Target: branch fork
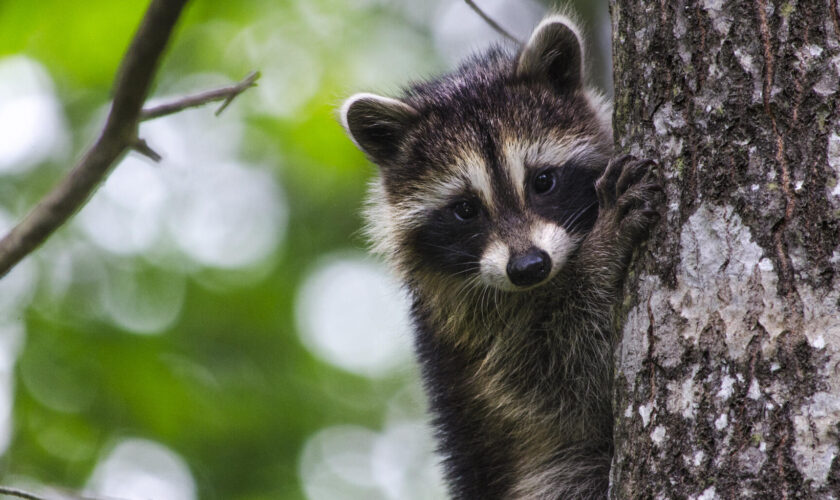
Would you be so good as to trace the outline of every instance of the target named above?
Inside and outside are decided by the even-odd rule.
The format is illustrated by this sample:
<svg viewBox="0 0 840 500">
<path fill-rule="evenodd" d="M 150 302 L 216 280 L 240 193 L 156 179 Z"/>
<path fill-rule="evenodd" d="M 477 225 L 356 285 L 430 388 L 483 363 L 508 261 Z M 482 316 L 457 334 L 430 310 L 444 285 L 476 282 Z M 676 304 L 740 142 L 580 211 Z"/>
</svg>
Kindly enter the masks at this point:
<svg viewBox="0 0 840 500">
<path fill-rule="evenodd" d="M 115 80 L 113 101 L 108 118 L 98 139 L 73 168 L 20 222 L 0 240 L 0 279 L 27 255 L 39 246 L 85 204 L 93 192 L 105 179 L 118 159 L 128 150 L 133 150 L 157 162 L 162 157 L 137 135 L 138 124 L 142 121 L 167 115 L 211 102 L 223 101 L 216 114 L 221 113 L 234 98 L 255 85 L 260 73 L 252 72 L 237 84 L 185 97 L 163 105 L 143 109 L 152 81 L 171 34 L 187 0 L 152 0 L 148 9 L 122 61 Z"/>
</svg>

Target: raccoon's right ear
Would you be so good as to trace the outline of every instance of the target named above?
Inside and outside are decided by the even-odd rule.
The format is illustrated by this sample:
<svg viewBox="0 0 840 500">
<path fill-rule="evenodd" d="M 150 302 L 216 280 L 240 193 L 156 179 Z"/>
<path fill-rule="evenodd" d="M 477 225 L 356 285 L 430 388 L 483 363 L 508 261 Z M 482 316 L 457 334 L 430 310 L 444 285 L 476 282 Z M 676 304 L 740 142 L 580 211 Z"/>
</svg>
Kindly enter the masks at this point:
<svg viewBox="0 0 840 500">
<path fill-rule="evenodd" d="M 583 83 L 583 70 L 584 50 L 578 28 L 568 17 L 558 14 L 546 18 L 537 26 L 520 54 L 517 64 L 516 71 L 516 76 L 535 78 L 545 81 L 561 92 L 574 91 L 581 87 Z"/>
<path fill-rule="evenodd" d="M 355 144 L 376 163 L 381 165 L 390 163 L 398 151 L 400 143 L 408 127 L 418 116 L 418 112 L 411 106 L 399 100 L 366 93 L 362 93 L 351 96 L 341 108 L 341 122 Z"/>
</svg>

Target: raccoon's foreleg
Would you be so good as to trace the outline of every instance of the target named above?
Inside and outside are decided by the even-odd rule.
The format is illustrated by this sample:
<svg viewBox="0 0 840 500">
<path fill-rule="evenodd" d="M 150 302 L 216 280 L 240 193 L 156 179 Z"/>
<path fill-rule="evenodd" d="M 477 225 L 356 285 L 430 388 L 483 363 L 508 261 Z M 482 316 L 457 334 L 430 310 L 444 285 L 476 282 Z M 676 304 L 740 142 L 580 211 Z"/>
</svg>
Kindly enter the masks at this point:
<svg viewBox="0 0 840 500">
<path fill-rule="evenodd" d="M 655 162 L 627 155 L 612 160 L 596 183 L 596 190 L 599 206 L 599 214 L 594 228 L 581 245 L 578 263 L 582 275 L 589 277 L 588 283 L 598 295 L 611 301 L 617 299 L 633 253 L 647 237 L 650 230 L 659 219 L 659 208 L 664 200 L 661 187 L 654 175 Z"/>
<path fill-rule="evenodd" d="M 611 161 L 595 185 L 600 212 L 593 228 L 582 243 L 572 265 L 575 275 L 569 282 L 572 287 L 566 296 L 572 301 L 581 321 L 579 335 L 587 337 L 587 342 L 604 351 L 599 354 L 590 352 L 587 374 L 590 390 L 587 398 L 599 401 L 601 410 L 591 414 L 593 431 L 587 441 L 561 450 L 543 470 L 535 471 L 533 477 L 552 478 L 545 483 L 553 485 L 554 494 L 544 495 L 523 494 L 519 498 L 605 498 L 608 484 L 608 474 L 612 453 L 612 415 L 610 410 L 612 394 L 612 344 L 616 337 L 614 317 L 615 306 L 621 303 L 622 284 L 633 253 L 646 238 L 650 230 L 659 218 L 658 208 L 663 202 L 662 189 L 653 176 L 653 161 L 624 156 Z M 520 491 L 525 489 L 528 481 L 520 483 Z"/>
</svg>

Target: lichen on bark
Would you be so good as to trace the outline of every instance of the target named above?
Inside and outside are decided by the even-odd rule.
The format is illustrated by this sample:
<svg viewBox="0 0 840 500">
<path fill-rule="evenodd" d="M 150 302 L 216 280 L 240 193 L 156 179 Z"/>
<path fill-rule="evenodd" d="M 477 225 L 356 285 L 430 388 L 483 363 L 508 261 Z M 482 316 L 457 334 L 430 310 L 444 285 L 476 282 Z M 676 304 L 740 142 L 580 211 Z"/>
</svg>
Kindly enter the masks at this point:
<svg viewBox="0 0 840 500">
<path fill-rule="evenodd" d="M 659 160 L 668 206 L 645 251 L 640 253 L 627 284 L 628 297 L 622 340 L 616 350 L 616 454 L 613 464 L 611 494 L 616 498 L 836 498 L 840 489 L 840 133 L 840 10 L 836 1 L 692 0 L 635 2 L 612 0 L 615 91 L 614 126 L 618 150 Z"/>
</svg>

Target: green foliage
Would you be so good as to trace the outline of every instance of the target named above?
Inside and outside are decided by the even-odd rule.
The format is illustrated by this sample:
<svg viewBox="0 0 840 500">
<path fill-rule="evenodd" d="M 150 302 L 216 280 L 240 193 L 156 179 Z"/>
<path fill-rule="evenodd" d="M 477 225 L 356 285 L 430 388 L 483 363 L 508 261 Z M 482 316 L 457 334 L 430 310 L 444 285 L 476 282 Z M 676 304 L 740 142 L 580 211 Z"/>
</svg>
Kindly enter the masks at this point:
<svg viewBox="0 0 840 500">
<path fill-rule="evenodd" d="M 372 170 L 343 133 L 335 117 L 334 107 L 355 83 L 347 81 L 340 61 L 366 40 L 363 28 L 404 22 L 392 12 L 378 8 L 358 9 L 332 2 L 302 2 L 285 6 L 265 1 L 203 2 L 191 4 L 171 45 L 157 81 L 165 96 L 204 89 L 178 84 L 192 74 L 221 73 L 236 81 L 252 68 L 265 72 L 259 89 L 245 94 L 217 120 L 205 112 L 206 127 L 240 120 L 245 133 L 235 155 L 270 173 L 285 194 L 289 219 L 285 237 L 266 258 L 240 269 L 225 270 L 194 263 L 184 256 L 112 255 L 87 241 L 75 223 L 61 230 L 34 260 L 40 273 L 33 300 L 17 314 L 26 328 L 16 365 L 12 441 L 0 463 L 0 482 L 33 481 L 81 490 L 112 444 L 126 437 L 141 437 L 164 445 L 188 462 L 202 498 L 302 498 L 297 461 L 306 438 L 325 426 L 350 423 L 378 429 L 389 398 L 414 376 L 411 368 L 377 380 L 353 375 L 315 359 L 300 343 L 294 322 L 297 289 L 319 255 L 346 248 L 362 249 L 359 211 L 365 183 Z M 82 4 L 57 0 L 0 3 L 0 57 L 24 55 L 47 69 L 59 96 L 73 148 L 22 175 L 4 177 L 0 203 L 18 216 L 50 187 L 91 139 L 121 58 L 147 2 L 91 0 Z M 50 291 L 51 259 L 71 245 L 79 245 L 106 275 L 130 267 L 127 275 L 143 297 L 174 288 L 176 319 L 153 335 L 136 335 L 102 311 L 103 276 L 85 276 L 85 257 L 75 259 L 72 279 L 63 291 Z M 286 116 L 277 116 L 259 102 L 262 96 L 287 90 L 296 95 L 294 60 L 286 62 L 283 47 L 290 46 L 319 74 L 313 85 Z M 278 52 L 265 54 L 260 47 L 274 43 Z M 202 163 L 188 166 L 201 176 Z"/>
</svg>

